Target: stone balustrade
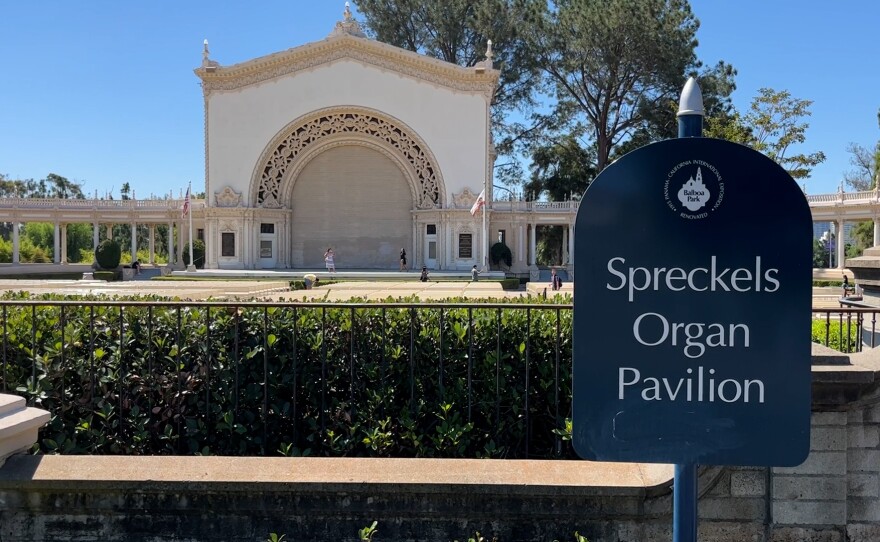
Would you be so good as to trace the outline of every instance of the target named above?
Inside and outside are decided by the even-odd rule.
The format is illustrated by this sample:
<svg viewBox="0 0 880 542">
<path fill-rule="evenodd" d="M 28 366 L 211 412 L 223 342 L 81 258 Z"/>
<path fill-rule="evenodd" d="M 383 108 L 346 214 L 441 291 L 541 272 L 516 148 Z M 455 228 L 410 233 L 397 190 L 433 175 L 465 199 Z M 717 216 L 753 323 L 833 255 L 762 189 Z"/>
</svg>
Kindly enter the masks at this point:
<svg viewBox="0 0 880 542">
<path fill-rule="evenodd" d="M 50 419 L 50 413 L 40 409 L 27 407 L 24 398 L 12 395 L 0 394 L 0 467 L 4 464 L 7 458 L 16 453 L 28 450 L 38 440 L 38 430 Z"/>
</svg>

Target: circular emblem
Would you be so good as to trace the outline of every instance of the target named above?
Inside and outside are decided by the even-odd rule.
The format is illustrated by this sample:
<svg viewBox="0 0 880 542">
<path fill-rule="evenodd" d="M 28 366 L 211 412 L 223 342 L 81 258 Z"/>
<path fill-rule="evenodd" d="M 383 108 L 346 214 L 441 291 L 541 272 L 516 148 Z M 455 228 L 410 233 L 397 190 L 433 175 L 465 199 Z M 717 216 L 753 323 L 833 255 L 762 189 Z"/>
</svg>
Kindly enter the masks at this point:
<svg viewBox="0 0 880 542">
<path fill-rule="evenodd" d="M 678 164 L 669 171 L 666 177 L 664 185 L 664 198 L 668 207 L 682 218 L 692 220 L 705 218 L 722 204 L 724 193 L 724 185 L 722 177 L 715 166 L 703 160 L 688 160 Z"/>
</svg>

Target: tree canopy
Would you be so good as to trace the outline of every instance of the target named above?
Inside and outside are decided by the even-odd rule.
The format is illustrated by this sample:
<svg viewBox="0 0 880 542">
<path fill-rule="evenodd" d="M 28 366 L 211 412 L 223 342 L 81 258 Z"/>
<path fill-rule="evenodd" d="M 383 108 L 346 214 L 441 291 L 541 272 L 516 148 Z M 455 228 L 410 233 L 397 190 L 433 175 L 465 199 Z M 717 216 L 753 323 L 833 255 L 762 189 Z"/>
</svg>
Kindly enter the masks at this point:
<svg viewBox="0 0 880 542">
<path fill-rule="evenodd" d="M 875 145 L 873 149 L 869 149 L 861 145 L 854 143 L 848 144 L 847 151 L 851 154 L 850 162 L 854 169 L 844 173 L 844 179 L 847 185 L 858 191 L 864 191 L 876 188 L 880 179 L 880 140 Z M 877 121 L 880 126 L 880 110 L 878 110 Z"/>
<path fill-rule="evenodd" d="M 705 135 L 725 139 L 747 145 L 763 153 L 786 169 L 793 178 L 800 179 L 808 177 L 813 168 L 825 160 L 825 155 L 822 151 L 792 154 L 793 150 L 806 141 L 806 131 L 809 125 L 804 119 L 811 115 L 809 108 L 813 101 L 793 97 L 787 90 L 777 91 L 770 88 L 761 88 L 758 95 L 752 101 L 748 112 L 743 115 L 737 112 L 726 117 L 708 118 Z"/>
</svg>

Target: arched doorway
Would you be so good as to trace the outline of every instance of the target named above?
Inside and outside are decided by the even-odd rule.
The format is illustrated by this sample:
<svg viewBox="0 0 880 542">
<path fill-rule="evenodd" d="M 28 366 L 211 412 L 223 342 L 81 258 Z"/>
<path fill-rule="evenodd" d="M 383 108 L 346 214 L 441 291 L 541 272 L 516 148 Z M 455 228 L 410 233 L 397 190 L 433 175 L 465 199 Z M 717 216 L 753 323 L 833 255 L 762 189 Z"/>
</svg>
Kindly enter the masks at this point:
<svg viewBox="0 0 880 542">
<path fill-rule="evenodd" d="M 291 261 L 294 268 L 319 268 L 324 266 L 323 254 L 329 246 L 336 252 L 336 268 L 398 269 L 397 257 L 401 246 L 411 252 L 413 198 L 410 184 L 398 165 L 389 157 L 369 147 L 352 144 L 329 148 L 311 159 L 293 181 L 293 188 L 290 200 L 292 212 L 291 239 Z"/>
</svg>

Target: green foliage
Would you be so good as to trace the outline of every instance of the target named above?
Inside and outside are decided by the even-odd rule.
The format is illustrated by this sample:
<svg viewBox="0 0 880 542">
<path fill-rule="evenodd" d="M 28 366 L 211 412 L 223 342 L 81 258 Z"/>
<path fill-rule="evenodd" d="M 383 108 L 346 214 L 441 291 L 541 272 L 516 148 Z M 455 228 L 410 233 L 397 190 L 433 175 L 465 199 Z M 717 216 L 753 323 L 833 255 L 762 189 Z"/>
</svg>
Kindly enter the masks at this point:
<svg viewBox="0 0 880 542">
<path fill-rule="evenodd" d="M 120 265 L 121 257 L 121 248 L 118 242 L 114 239 L 108 239 L 100 243 L 95 251 L 95 260 L 102 270 L 112 270 L 116 268 Z"/>
<path fill-rule="evenodd" d="M 545 195 L 551 201 L 567 201 L 573 196 L 580 198 L 597 173 L 592 164 L 595 164 L 595 152 L 588 148 L 584 148 L 575 134 L 567 134 L 553 141 L 536 146 L 532 152 L 531 179 L 524 185 L 528 200 L 535 200 Z"/>
<path fill-rule="evenodd" d="M 849 321 L 845 318 L 841 321 L 832 316 L 831 320 L 821 319 L 814 319 L 812 322 L 812 342 L 825 345 L 835 350 L 845 353 L 851 353 L 856 351 L 860 340 L 859 333 L 859 327 L 855 318 Z"/>
<path fill-rule="evenodd" d="M 43 453 L 156 455 L 173 454 L 408 457 L 537 458 L 573 458 L 570 445 L 554 433 L 571 407 L 571 309 L 549 304 L 518 311 L 512 308 L 449 308 L 440 313 L 436 308 L 302 306 L 106 306 L 8 306 L 6 314 L 6 361 L 0 388 L 14 391 L 54 416 L 41 434 L 39 448 Z M 557 343 L 560 362 L 556 381 Z M 554 403 L 558 384 L 560 403 Z"/>
<path fill-rule="evenodd" d="M 813 280 L 812 287 L 842 287 L 843 283 L 839 280 Z"/>
<path fill-rule="evenodd" d="M 490 249 L 490 260 L 492 264 L 497 265 L 502 262 L 509 268 L 512 264 L 512 253 L 509 247 L 505 244 L 501 242 L 495 242 Z"/>
<path fill-rule="evenodd" d="M 372 541 L 373 537 L 377 532 L 377 521 L 373 521 L 371 525 L 358 530 L 358 540 L 363 542 L 364 541 Z"/>
<path fill-rule="evenodd" d="M 204 242 L 198 239 L 193 239 L 193 250 L 195 258 L 195 266 L 200 269 L 204 268 L 205 260 L 205 246 Z M 182 257 L 184 264 L 188 266 L 190 264 L 189 243 L 186 243 L 183 252 Z"/>
<path fill-rule="evenodd" d="M 810 108 L 812 101 L 794 98 L 788 91 L 778 91 L 768 88 L 761 88 L 751 103 L 749 112 L 741 116 L 737 114 L 726 118 L 722 117 L 717 120 L 709 119 L 704 135 L 708 137 L 718 137 L 746 145 L 760 151 L 786 169 L 793 178 L 800 179 L 809 177 L 812 168 L 826 160 L 824 153 L 819 151 L 808 154 L 790 154 L 806 141 L 806 130 L 810 125 L 803 120 L 811 115 Z"/>
<path fill-rule="evenodd" d="M 269 535 L 267 539 L 267 542 L 283 542 L 283 541 L 286 537 L 286 535 L 282 534 L 283 535 L 279 535 L 276 533 L 269 533 Z"/>
<path fill-rule="evenodd" d="M 559 97 L 556 115 L 583 126 L 583 132 L 591 137 L 595 150 L 595 171 L 601 171 L 608 164 L 614 146 L 646 122 L 646 112 L 665 109 L 677 99 L 685 75 L 698 67 L 695 52 L 698 23 L 685 0 L 559 0 L 550 4 L 547 13 L 526 34 L 534 47 L 539 63 L 547 74 Z"/>
</svg>

